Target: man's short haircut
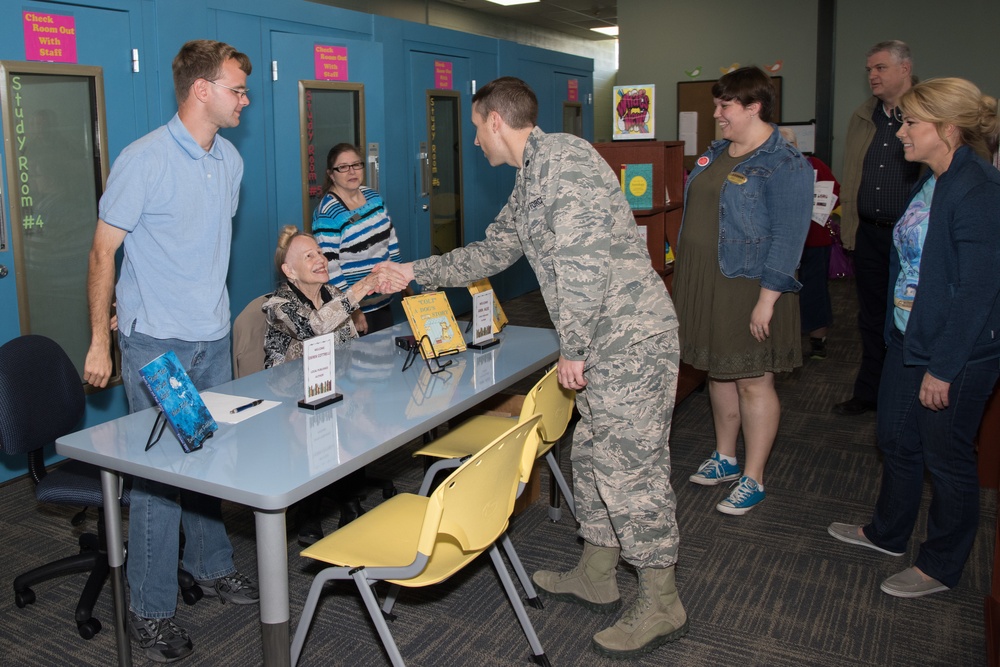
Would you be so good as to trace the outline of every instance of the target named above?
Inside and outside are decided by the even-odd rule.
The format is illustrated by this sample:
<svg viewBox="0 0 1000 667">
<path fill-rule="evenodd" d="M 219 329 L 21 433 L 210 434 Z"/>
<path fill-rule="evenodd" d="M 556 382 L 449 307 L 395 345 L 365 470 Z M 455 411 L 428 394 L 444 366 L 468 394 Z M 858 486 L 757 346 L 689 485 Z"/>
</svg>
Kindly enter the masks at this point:
<svg viewBox="0 0 1000 667">
<path fill-rule="evenodd" d="M 761 120 L 765 122 L 771 122 L 775 104 L 776 95 L 770 76 L 757 67 L 750 66 L 737 69 L 722 76 L 712 87 L 712 94 L 714 98 L 729 101 L 735 100 L 745 107 L 755 102 L 759 102 L 761 106 L 759 114 Z"/>
<path fill-rule="evenodd" d="M 513 129 L 533 128 L 537 124 L 538 104 L 536 95 L 524 81 L 515 77 L 501 77 L 490 82 L 476 92 L 472 99 L 473 109 L 485 118 L 493 111 L 497 112 L 507 125 Z"/>
<path fill-rule="evenodd" d="M 241 70 L 248 75 L 251 73 L 252 67 L 249 57 L 228 44 L 212 40 L 193 40 L 184 44 L 174 59 L 172 64 L 175 93 L 179 105 L 186 101 L 192 84 L 199 78 L 214 81 L 223 75 L 223 65 L 229 59 L 236 60 Z"/>
<path fill-rule="evenodd" d="M 896 62 L 906 62 L 912 64 L 912 56 L 910 48 L 905 42 L 898 40 L 888 40 L 877 43 L 866 52 L 866 59 L 880 52 L 888 52 Z"/>
</svg>

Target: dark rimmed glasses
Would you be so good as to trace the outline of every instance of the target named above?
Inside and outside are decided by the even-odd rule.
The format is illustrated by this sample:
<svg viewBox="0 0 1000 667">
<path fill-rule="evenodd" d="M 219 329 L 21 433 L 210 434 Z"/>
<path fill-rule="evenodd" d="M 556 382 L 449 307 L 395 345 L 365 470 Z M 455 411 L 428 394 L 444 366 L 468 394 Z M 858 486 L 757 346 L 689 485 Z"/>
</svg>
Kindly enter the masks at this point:
<svg viewBox="0 0 1000 667">
<path fill-rule="evenodd" d="M 332 170 L 341 173 L 346 173 L 349 171 L 359 171 L 363 169 L 364 163 L 360 161 L 352 163 L 339 165 L 332 167 Z"/>
</svg>

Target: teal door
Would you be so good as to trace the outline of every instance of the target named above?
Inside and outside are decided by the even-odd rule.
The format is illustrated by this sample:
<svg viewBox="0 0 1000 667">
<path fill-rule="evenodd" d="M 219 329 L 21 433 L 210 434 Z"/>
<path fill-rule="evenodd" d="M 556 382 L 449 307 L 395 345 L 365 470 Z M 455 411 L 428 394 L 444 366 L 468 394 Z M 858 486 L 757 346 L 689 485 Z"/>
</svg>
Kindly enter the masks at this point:
<svg viewBox="0 0 1000 667">
<path fill-rule="evenodd" d="M 85 74 L 48 74 L 68 71 L 63 64 L 24 63 L 33 73 L 21 78 L 21 86 L 34 82 L 35 98 L 22 97 L 26 135 L 37 149 L 51 143 L 61 143 L 64 159 L 57 176 L 45 173 L 41 152 L 31 156 L 29 143 L 5 142 L 5 164 L 20 160 L 23 168 L 7 169 L 1 193 L 11 192 L 11 180 L 30 183 L 31 206 L 25 206 L 13 220 L 9 197 L 2 198 L 6 246 L 0 253 L 0 264 L 8 270 L 0 282 L 0 310 L 8 315 L 0 319 L 0 344 L 25 332 L 50 336 L 63 346 L 81 371 L 90 336 L 86 294 L 87 257 L 97 217 L 97 201 L 103 188 L 102 163 L 106 169 L 122 149 L 145 131 L 146 103 L 139 95 L 148 62 L 140 49 L 137 74 L 128 56 L 137 44 L 132 37 L 133 22 L 130 12 L 47 3 L 44 13 L 74 17 L 78 65 L 93 68 Z M 7 61 L 10 72 L 15 73 L 26 56 L 21 20 L 10 21 L 6 8 L 0 29 L 0 59 Z M 75 97 L 61 103 L 44 94 L 44 79 Z M 97 110 L 103 113 L 108 136 L 102 138 L 92 125 L 81 127 L 77 121 L 84 116 L 95 125 Z M 92 87 L 95 113 L 83 108 L 76 93 Z M 101 140 L 106 138 L 107 154 L 99 155 Z M 47 304 L 45 294 L 53 294 L 53 300 Z M 99 75 L 103 88 L 95 83 Z M 36 258 L 44 265 L 34 266 Z"/>
<path fill-rule="evenodd" d="M 334 144 L 343 141 L 360 144 L 367 164 L 366 185 L 377 188 L 385 134 L 382 44 L 333 37 L 271 32 L 274 86 L 275 170 L 277 217 L 280 225 L 295 224 L 307 228 L 313 210 L 320 201 L 327 153 Z M 346 81 L 330 81 L 317 79 L 317 67 L 323 67 L 325 63 L 333 63 L 334 71 L 346 75 Z M 275 228 L 270 239 L 272 247 L 277 233 Z"/>
<path fill-rule="evenodd" d="M 411 51 L 409 55 L 411 116 L 409 151 L 414 186 L 412 212 L 419 256 L 444 253 L 464 244 L 466 234 L 464 184 L 467 178 L 463 156 L 470 160 L 475 134 L 470 118 L 472 67 L 469 58 L 446 54 Z"/>
<path fill-rule="evenodd" d="M 55 338 L 80 368 L 91 338 L 86 295 L 87 257 L 97 216 L 97 200 L 104 185 L 102 169 L 108 169 L 123 148 L 148 130 L 148 109 L 144 91 L 147 72 L 154 72 L 153 53 L 143 50 L 138 12 L 51 3 L 25 5 L 6 3 L 0 11 L 0 56 L 14 73 L 28 64 L 34 72 L 20 83 L 34 82 L 41 90 L 47 70 L 66 67 L 61 64 L 25 63 L 22 10 L 73 17 L 77 50 L 76 67 L 93 73 L 53 75 L 54 87 L 75 95 L 59 104 L 45 104 L 53 92 L 30 101 L 23 97 L 25 115 L 31 109 L 31 135 L 37 139 L 34 158 L 44 157 L 46 145 L 62 143 L 63 163 L 57 173 L 58 187 L 51 187 L 51 175 L 42 170 L 9 168 L 10 161 L 33 156 L 18 153 L 18 143 L 5 142 L 1 147 L 0 217 L 7 245 L 0 252 L 0 265 L 7 270 L 0 282 L 0 344 L 30 331 Z M 115 388 L 90 397 L 85 426 L 125 412 L 124 391 Z M 18 219 L 13 219 L 9 196 L 12 180 L 19 182 L 22 172 L 31 184 L 32 207 L 23 206 Z M 98 117 L 103 114 L 103 137 L 93 128 L 85 128 L 72 119 L 91 113 L 78 101 L 91 86 Z M 25 231 L 32 231 L 35 255 L 55 265 L 52 270 L 26 271 L 24 252 Z M 59 296 L 61 303 L 39 303 L 43 285 L 29 276 L 38 274 L 63 283 Z M 24 473 L 23 457 L 0 456 L 0 482 Z M 24 213 L 43 213 L 44 226 L 25 229 Z M 72 205 L 62 206 L 70 192 L 84 195 Z M 5 126 L 10 126 L 7 110 L 0 110 Z M 86 146 L 91 154 L 85 158 L 78 149 Z M 137 64 L 129 58 L 133 49 L 137 49 Z M 55 314 L 55 320 L 30 315 Z M 104 86 L 98 87 L 95 72 L 99 74 Z M 105 145 L 104 155 L 93 151 Z M 42 210 L 33 212 L 36 202 Z M 20 303 L 33 305 L 22 309 Z"/>
</svg>

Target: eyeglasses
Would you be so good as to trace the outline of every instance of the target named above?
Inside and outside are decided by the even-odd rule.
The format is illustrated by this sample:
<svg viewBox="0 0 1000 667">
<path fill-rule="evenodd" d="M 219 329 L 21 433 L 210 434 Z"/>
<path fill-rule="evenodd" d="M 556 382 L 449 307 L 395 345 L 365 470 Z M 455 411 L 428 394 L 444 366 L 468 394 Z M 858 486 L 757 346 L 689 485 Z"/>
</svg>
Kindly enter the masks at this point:
<svg viewBox="0 0 1000 667">
<path fill-rule="evenodd" d="M 341 173 L 346 173 L 349 171 L 361 171 L 364 167 L 364 163 L 360 161 L 354 163 L 348 164 L 344 164 L 333 167 L 332 166 L 332 170 Z"/>
<path fill-rule="evenodd" d="M 250 92 L 249 88 L 241 88 L 239 89 L 230 87 L 223 85 L 211 80 L 205 79 L 208 82 L 219 87 L 229 90 L 236 94 L 238 98 L 243 99 L 248 99 L 249 93 Z"/>
</svg>

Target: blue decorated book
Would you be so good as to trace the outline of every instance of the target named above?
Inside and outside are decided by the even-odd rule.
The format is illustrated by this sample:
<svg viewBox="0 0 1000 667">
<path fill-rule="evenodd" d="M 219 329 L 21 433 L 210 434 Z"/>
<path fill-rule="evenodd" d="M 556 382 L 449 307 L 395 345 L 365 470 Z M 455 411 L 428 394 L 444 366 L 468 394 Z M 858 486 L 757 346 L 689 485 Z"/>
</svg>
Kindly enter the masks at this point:
<svg viewBox="0 0 1000 667">
<path fill-rule="evenodd" d="M 218 427 L 193 383 L 173 351 L 169 351 L 142 367 L 139 372 L 146 385 L 180 443 L 186 453 L 199 449 L 205 441 Z"/>
</svg>

